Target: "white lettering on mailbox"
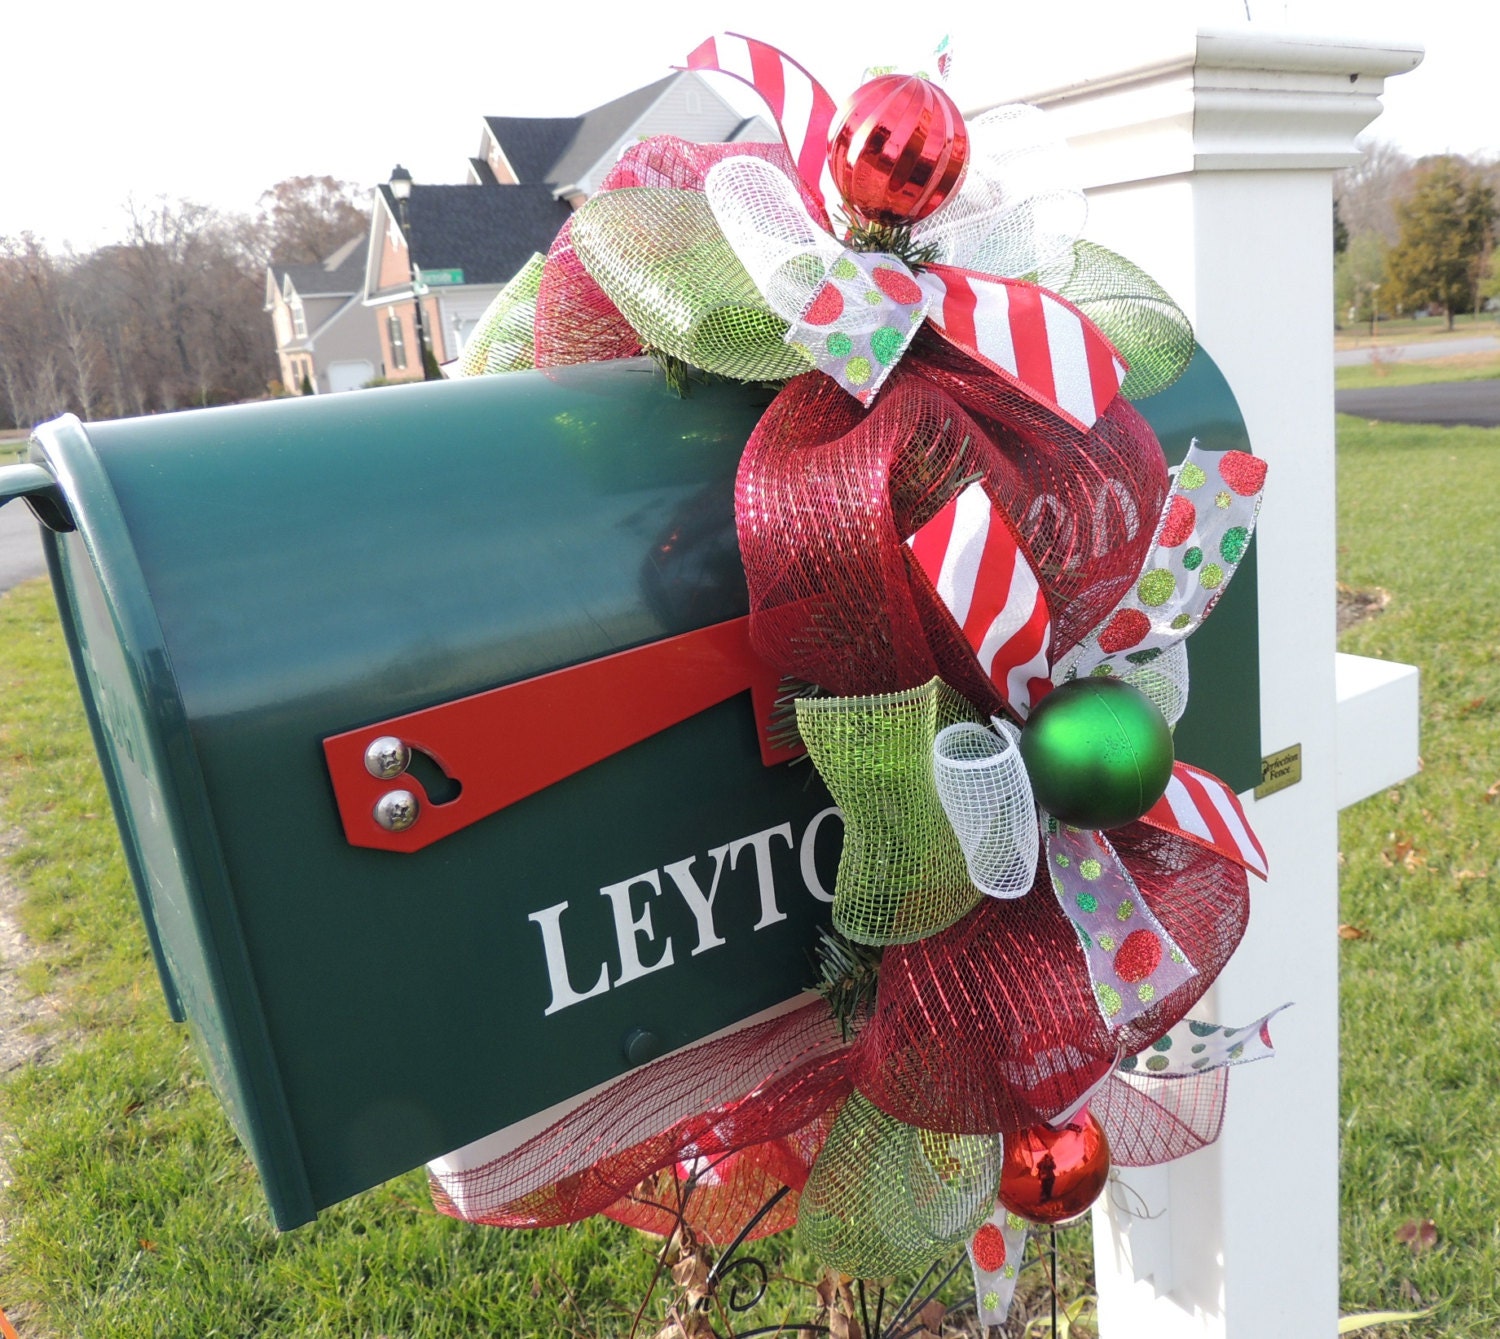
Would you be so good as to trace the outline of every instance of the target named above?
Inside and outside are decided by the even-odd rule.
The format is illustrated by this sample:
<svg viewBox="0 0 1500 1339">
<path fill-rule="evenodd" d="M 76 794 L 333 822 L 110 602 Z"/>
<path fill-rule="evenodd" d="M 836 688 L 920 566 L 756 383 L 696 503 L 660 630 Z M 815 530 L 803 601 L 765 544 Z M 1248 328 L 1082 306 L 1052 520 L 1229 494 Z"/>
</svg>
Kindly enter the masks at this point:
<svg viewBox="0 0 1500 1339">
<path fill-rule="evenodd" d="M 609 974 L 607 965 L 601 967 L 600 975 L 594 987 L 582 993 L 573 990 L 568 977 L 560 920 L 562 913 L 568 909 L 569 903 L 565 901 L 529 915 L 528 919 L 537 923 L 541 929 L 552 997 L 552 1001 L 544 1011 L 544 1017 L 609 990 Z"/>
<path fill-rule="evenodd" d="M 621 970 L 613 985 L 619 986 L 658 970 L 671 966 L 673 962 L 672 941 L 668 938 L 661 956 L 651 965 L 642 964 L 638 939 L 643 936 L 648 942 L 655 939 L 649 902 L 642 907 L 639 917 L 633 915 L 631 889 L 638 885 L 649 886 L 652 896 L 661 896 L 660 873 L 654 869 L 599 890 L 600 894 L 611 899 Z"/>
<path fill-rule="evenodd" d="M 706 855 L 714 864 L 706 894 L 692 870 L 698 856 L 675 861 L 599 889 L 599 894 L 610 902 L 619 960 L 619 973 L 610 981 L 611 963 L 601 963 L 595 984 L 584 992 L 573 988 L 560 921 L 570 902 L 564 901 L 527 916 L 540 928 L 551 996 L 544 1017 L 674 964 L 672 937 L 663 936 L 655 961 L 642 961 L 643 945 L 657 945 L 650 899 L 661 897 L 663 869 L 693 918 L 697 936 L 693 956 L 727 943 L 717 930 L 713 913 L 725 864 L 734 872 L 741 852 L 753 850 L 760 915 L 753 928 L 757 931 L 787 919 L 777 900 L 772 844 L 778 838 L 797 854 L 799 868 L 807 893 L 819 902 L 832 902 L 817 874 L 813 845 L 826 818 L 843 816 L 833 805 L 812 816 L 798 843 L 788 822 L 710 849 Z M 646 899 L 638 904 L 633 889 L 645 889 Z"/>
</svg>

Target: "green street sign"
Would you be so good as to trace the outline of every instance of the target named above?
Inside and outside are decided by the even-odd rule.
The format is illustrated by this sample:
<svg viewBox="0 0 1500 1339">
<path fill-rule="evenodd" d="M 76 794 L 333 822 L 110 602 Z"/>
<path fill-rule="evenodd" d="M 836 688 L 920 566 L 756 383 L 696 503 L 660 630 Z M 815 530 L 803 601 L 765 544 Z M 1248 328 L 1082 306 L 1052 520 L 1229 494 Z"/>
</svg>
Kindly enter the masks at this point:
<svg viewBox="0 0 1500 1339">
<path fill-rule="evenodd" d="M 425 269 L 419 268 L 417 272 L 418 282 L 429 287 L 450 286 L 462 285 L 465 281 L 463 268 Z"/>
</svg>

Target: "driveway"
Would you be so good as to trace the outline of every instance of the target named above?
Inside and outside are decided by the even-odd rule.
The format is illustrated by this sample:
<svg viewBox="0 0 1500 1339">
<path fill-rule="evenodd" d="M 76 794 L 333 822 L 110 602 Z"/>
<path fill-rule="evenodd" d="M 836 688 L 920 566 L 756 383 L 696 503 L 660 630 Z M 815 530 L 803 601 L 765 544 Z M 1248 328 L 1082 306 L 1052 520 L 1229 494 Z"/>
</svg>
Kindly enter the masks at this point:
<svg viewBox="0 0 1500 1339">
<path fill-rule="evenodd" d="M 1411 361 L 1469 354 L 1500 352 L 1500 339 L 1493 336 L 1456 336 L 1451 338 L 1436 338 L 1429 341 L 1400 345 L 1389 345 L 1336 350 L 1334 356 L 1335 367 L 1370 363 L 1373 354 L 1397 361 Z"/>
<path fill-rule="evenodd" d="M 1335 405 L 1338 412 L 1378 421 L 1448 426 L 1463 425 L 1481 427 L 1500 426 L 1500 379 L 1489 380 L 1341 390 L 1335 392 Z"/>
<path fill-rule="evenodd" d="M 46 569 L 40 536 L 40 528 L 29 507 L 18 498 L 0 507 L 0 592 L 20 582 L 45 573 Z"/>
</svg>

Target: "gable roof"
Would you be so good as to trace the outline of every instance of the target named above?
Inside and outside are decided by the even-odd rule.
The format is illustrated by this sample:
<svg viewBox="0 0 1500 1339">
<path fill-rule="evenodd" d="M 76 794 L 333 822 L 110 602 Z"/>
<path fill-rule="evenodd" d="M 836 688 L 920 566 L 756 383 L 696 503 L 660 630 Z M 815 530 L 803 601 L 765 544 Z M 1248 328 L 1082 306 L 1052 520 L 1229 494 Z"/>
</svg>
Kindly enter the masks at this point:
<svg viewBox="0 0 1500 1339">
<path fill-rule="evenodd" d="M 521 182 L 543 182 L 562 187 L 578 183 L 634 123 L 659 100 L 669 87 L 688 72 L 677 72 L 572 118 L 487 117 L 484 121 Z"/>
<path fill-rule="evenodd" d="M 521 183 L 553 182 L 552 167 L 566 153 L 576 137 L 584 117 L 542 118 L 503 116 L 483 119 Z"/>
<path fill-rule="evenodd" d="M 535 251 L 546 252 L 571 211 L 567 203 L 554 198 L 551 188 L 544 184 L 488 184 L 416 185 L 407 202 L 410 230 L 407 238 L 415 264 L 422 269 L 462 269 L 465 285 L 505 283 L 516 274 Z M 400 213 L 387 184 L 379 187 L 393 225 L 399 228 Z"/>
<path fill-rule="evenodd" d="M 347 296 L 362 290 L 365 266 L 361 245 L 366 238 L 361 234 L 351 238 L 321 262 L 308 263 L 271 261 L 270 267 L 278 287 L 284 289 L 288 283 L 303 298 L 330 296 Z"/>
</svg>

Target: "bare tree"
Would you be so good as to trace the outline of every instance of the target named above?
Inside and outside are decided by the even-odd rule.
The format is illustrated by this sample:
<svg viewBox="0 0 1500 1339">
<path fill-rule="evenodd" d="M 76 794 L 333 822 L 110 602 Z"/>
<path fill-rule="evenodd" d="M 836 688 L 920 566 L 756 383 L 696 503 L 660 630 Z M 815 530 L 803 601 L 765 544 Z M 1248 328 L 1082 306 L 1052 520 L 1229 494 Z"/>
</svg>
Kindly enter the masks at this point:
<svg viewBox="0 0 1500 1339">
<path fill-rule="evenodd" d="M 84 416 L 141 414 L 191 405 L 217 404 L 261 396 L 275 371 L 275 351 L 262 308 L 263 268 L 245 247 L 250 221 L 221 215 L 193 202 L 158 200 L 147 206 L 131 205 L 125 239 L 84 255 L 53 256 L 34 237 L 0 238 L 0 420 L 24 427 L 70 409 Z"/>
<path fill-rule="evenodd" d="M 1334 176 L 1334 196 L 1339 218 L 1352 238 L 1370 232 L 1378 234 L 1388 246 L 1396 243 L 1400 231 L 1395 205 L 1410 191 L 1413 161 L 1393 144 L 1379 140 L 1367 140 L 1361 146 L 1361 161 L 1352 167 L 1340 170 Z"/>
</svg>

